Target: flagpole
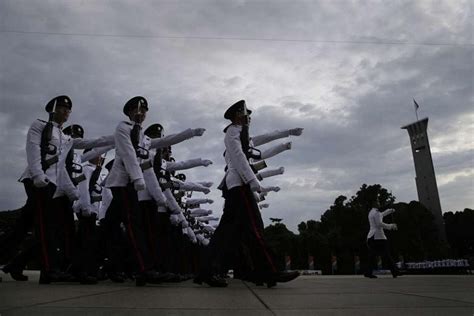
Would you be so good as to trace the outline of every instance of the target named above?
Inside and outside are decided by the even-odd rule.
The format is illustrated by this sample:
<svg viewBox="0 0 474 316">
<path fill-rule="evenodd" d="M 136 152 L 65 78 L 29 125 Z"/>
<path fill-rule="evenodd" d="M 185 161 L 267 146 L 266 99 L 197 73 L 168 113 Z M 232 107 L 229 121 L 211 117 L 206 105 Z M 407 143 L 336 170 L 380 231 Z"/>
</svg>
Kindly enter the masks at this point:
<svg viewBox="0 0 474 316">
<path fill-rule="evenodd" d="M 418 117 L 418 113 L 417 113 L 419 106 L 415 99 L 413 98 L 415 113 L 417 122 L 419 120 Z"/>
</svg>

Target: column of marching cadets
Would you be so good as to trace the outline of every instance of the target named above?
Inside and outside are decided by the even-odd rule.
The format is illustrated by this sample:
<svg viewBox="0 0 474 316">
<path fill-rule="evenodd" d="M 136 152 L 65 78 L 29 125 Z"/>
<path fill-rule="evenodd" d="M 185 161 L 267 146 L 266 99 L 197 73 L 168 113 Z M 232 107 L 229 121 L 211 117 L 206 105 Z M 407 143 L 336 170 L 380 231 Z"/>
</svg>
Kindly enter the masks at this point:
<svg viewBox="0 0 474 316">
<path fill-rule="evenodd" d="M 143 124 L 148 110 L 148 101 L 140 96 L 129 99 L 122 108 L 126 119 L 118 124 L 114 134 L 91 139 L 85 138 L 87 132 L 78 124 L 63 127 L 72 111 L 72 100 L 66 96 L 58 96 L 47 103 L 45 109 L 49 114 L 49 121 L 35 120 L 28 131 L 26 145 L 27 167 L 20 180 L 25 188 L 27 200 L 15 227 L 15 239 L 20 245 L 16 254 L 2 270 L 18 281 L 29 280 L 23 271 L 28 263 L 38 255 L 41 259 L 40 285 L 55 282 L 79 282 L 83 284 L 93 284 L 106 279 L 121 283 L 131 279 L 139 286 L 169 282 L 181 282 L 202 273 L 202 262 L 206 262 L 206 251 L 219 220 L 206 205 L 215 202 L 203 196 L 209 193 L 213 183 L 208 181 L 189 181 L 181 171 L 198 167 L 207 167 L 213 163 L 207 159 L 197 158 L 177 162 L 172 155 L 172 146 L 182 146 L 192 138 L 203 136 L 204 128 L 187 129 L 175 134 L 166 132 L 161 124 L 155 123 L 144 128 Z M 260 151 L 256 147 L 281 138 L 302 135 L 301 127 L 288 130 L 278 131 L 250 138 L 251 149 L 259 151 L 258 157 L 249 158 L 249 165 L 259 181 L 285 173 L 283 168 L 266 168 L 268 159 L 291 148 L 291 142 L 282 143 Z M 270 206 L 265 200 L 266 194 L 281 190 L 276 186 L 261 186 L 253 194 L 260 210 Z M 237 264 L 218 272 L 224 276 L 231 267 L 240 279 Z M 220 282 L 204 279 L 210 286 L 223 286 Z"/>
</svg>

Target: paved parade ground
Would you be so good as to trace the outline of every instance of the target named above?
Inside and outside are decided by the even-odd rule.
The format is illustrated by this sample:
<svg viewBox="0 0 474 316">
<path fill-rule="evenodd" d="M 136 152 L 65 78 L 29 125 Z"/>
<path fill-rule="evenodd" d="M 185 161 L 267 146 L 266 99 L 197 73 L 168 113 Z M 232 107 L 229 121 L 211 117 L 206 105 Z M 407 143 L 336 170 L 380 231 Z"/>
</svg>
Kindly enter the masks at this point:
<svg viewBox="0 0 474 316">
<path fill-rule="evenodd" d="M 368 279 L 358 276 L 303 276 L 292 282 L 269 289 L 232 279 L 229 287 L 224 289 L 199 286 L 189 281 L 176 284 L 166 284 L 136 288 L 132 282 L 117 284 L 106 281 L 96 285 L 62 284 L 38 285 L 38 272 L 29 271 L 29 282 L 17 282 L 3 274 L 3 281 L 0 285 L 0 315 L 141 315 L 145 314 L 178 315 L 364 315 L 469 315 L 474 316 L 474 275 L 438 276 L 403 276 L 394 280 L 389 276 L 382 276 L 377 279 Z"/>
</svg>

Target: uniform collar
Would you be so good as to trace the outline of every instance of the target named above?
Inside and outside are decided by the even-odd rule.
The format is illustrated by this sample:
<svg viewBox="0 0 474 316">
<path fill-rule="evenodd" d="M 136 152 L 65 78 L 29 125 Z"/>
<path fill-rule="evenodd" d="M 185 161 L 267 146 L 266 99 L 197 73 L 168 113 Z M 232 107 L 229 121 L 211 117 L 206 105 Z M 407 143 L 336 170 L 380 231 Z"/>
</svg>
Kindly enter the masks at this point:
<svg viewBox="0 0 474 316">
<path fill-rule="evenodd" d="M 232 123 L 228 125 L 228 127 L 227 125 L 223 131 L 225 133 L 226 133 L 228 129 L 232 127 L 232 128 L 236 128 L 240 131 L 242 130 L 242 126 L 240 125 L 234 124 Z"/>
</svg>

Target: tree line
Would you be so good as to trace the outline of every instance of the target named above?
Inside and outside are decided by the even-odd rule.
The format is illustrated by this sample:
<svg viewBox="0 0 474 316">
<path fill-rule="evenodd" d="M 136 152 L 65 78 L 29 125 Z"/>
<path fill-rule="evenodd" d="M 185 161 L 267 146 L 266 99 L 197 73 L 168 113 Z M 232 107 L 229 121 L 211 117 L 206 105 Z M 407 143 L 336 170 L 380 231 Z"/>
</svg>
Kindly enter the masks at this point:
<svg viewBox="0 0 474 316">
<path fill-rule="evenodd" d="M 388 223 L 397 223 L 399 230 L 386 232 L 395 262 L 402 259 L 406 262 L 412 261 L 437 260 L 447 258 L 470 258 L 474 257 L 474 210 L 466 208 L 461 212 L 447 212 L 443 214 L 448 243 L 444 242 L 440 238 L 432 213 L 417 201 L 395 203 L 396 198 L 389 191 L 378 184 L 372 185 L 363 184 L 354 196 L 349 199 L 345 196 L 338 196 L 330 207 L 323 214 L 319 220 L 309 220 L 298 225 L 298 234 L 289 231 L 281 219 L 271 218 L 272 224 L 265 228 L 265 237 L 275 253 L 279 264 L 285 266 L 285 258 L 291 258 L 291 269 L 308 269 L 308 257 L 312 255 L 314 262 L 314 268 L 326 274 L 333 272 L 332 261 L 337 260 L 337 274 L 351 274 L 356 272 L 355 262 L 360 260 L 360 270 L 364 272 L 367 262 L 367 256 L 366 237 L 370 227 L 367 218 L 373 201 L 379 196 L 382 208 L 394 208 L 396 212 L 383 219 Z"/>
</svg>

